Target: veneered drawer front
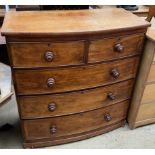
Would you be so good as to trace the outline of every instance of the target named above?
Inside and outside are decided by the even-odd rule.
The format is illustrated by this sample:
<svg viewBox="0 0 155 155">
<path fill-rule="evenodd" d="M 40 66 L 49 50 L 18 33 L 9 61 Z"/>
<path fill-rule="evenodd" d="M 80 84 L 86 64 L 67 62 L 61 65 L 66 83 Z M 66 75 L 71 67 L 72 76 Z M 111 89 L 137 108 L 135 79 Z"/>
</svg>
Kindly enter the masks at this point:
<svg viewBox="0 0 155 155">
<path fill-rule="evenodd" d="M 64 136 L 68 136 L 86 132 L 100 128 L 116 123 L 126 118 L 126 115 L 128 107 L 128 101 L 125 101 L 108 107 L 95 110 L 83 113 L 82 113 L 71 115 L 61 117 L 49 118 L 45 119 L 27 120 L 23 120 L 23 124 L 25 136 L 25 139 L 28 140 L 42 139 L 49 138 L 55 139 L 55 138 Z"/>
<path fill-rule="evenodd" d="M 150 71 L 148 77 L 147 82 L 155 82 L 155 64 L 153 63 L 150 69 Z"/>
<path fill-rule="evenodd" d="M 140 53 L 143 45 L 144 35 L 142 34 L 137 35 L 125 36 L 120 37 L 110 38 L 98 40 L 91 41 L 90 43 L 88 59 L 88 62 L 92 63 L 94 62 L 105 61 L 115 59 L 117 59 L 121 57 L 127 57 L 125 56 L 135 55 Z"/>
<path fill-rule="evenodd" d="M 16 89 L 18 94 L 35 94 L 54 93 L 70 91 L 83 89 L 95 87 L 115 83 L 120 81 L 129 79 L 135 77 L 139 59 L 139 57 L 133 57 L 135 58 L 131 58 L 113 62 L 93 65 L 83 66 L 79 67 L 63 68 L 59 69 L 43 70 L 15 70 L 14 73 L 14 77 L 16 85 Z"/>
<path fill-rule="evenodd" d="M 133 80 L 129 80 L 124 82 L 103 87 L 97 88 L 92 89 L 84 91 L 80 91 L 69 93 L 48 95 L 30 96 L 22 96 L 18 97 L 18 101 L 22 118 L 25 119 L 41 118 L 46 117 L 50 117 L 59 116 L 81 112 L 87 111 L 103 107 L 108 106 L 121 101 L 129 99 L 130 97 L 133 85 Z"/>
<path fill-rule="evenodd" d="M 61 66 L 74 65 L 83 64 L 84 60 L 84 50 L 85 44 L 84 46 L 84 41 L 71 41 L 73 42 L 68 42 L 50 43 L 46 43 L 40 42 L 42 43 L 11 43 L 9 44 L 13 67 L 22 67 L 26 68 L 33 67 L 50 67 Z"/>
</svg>

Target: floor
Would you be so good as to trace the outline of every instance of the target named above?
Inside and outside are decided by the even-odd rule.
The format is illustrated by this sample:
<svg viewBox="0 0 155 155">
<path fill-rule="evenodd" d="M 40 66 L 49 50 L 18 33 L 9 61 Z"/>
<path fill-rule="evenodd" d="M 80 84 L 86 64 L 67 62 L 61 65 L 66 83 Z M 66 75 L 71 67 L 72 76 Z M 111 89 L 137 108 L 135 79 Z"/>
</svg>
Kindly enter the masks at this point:
<svg viewBox="0 0 155 155">
<path fill-rule="evenodd" d="M 132 130 L 131 131 L 126 123 L 126 126 L 115 130 L 110 132 L 96 137 L 81 141 L 67 144 L 49 147 L 46 148 L 50 149 L 101 149 L 117 149 L 122 148 L 127 149 L 137 149 L 139 148 L 144 149 L 142 148 L 149 149 L 155 149 L 155 124 L 150 125 L 142 127 Z M 13 149 L 17 148 L 21 149 L 22 147 L 22 139 L 19 122 L 19 118 L 17 110 L 16 101 L 15 96 L 13 96 L 11 100 L 5 105 L 1 108 L 0 109 L 0 125 L 2 125 L 7 122 L 13 125 L 15 127 L 8 132 L 0 132 L 0 149 L 9 149 L 13 148 Z M 155 21 L 154 20 L 153 25 L 155 25 Z"/>
</svg>

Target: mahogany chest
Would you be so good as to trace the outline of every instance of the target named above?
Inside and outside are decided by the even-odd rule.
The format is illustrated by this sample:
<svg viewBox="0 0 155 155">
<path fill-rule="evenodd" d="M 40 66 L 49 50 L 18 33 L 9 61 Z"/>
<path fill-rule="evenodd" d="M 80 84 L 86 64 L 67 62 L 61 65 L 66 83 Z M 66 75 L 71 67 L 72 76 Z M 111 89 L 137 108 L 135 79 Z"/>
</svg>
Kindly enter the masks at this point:
<svg viewBox="0 0 155 155">
<path fill-rule="evenodd" d="M 21 122 L 22 131 L 24 139 L 24 147 L 29 148 L 53 145 L 71 142 L 84 139 L 104 133 L 123 126 L 125 122 L 133 88 L 138 68 L 143 47 L 145 32 L 150 24 L 142 19 L 122 9 L 99 9 L 94 10 L 62 11 L 11 12 L 7 13 L 3 24 L 2 33 L 6 37 L 9 55 L 11 63 L 14 83 Z"/>
</svg>

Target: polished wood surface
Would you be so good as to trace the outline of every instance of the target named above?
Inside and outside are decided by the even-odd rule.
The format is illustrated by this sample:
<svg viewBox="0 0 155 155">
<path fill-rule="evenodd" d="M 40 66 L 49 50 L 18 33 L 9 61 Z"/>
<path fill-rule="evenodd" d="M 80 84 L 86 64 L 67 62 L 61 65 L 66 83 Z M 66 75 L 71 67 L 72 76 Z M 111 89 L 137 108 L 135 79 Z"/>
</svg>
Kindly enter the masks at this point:
<svg viewBox="0 0 155 155">
<path fill-rule="evenodd" d="M 140 54 L 142 48 L 144 37 L 143 33 L 138 35 L 133 35 L 118 37 L 110 38 L 95 40 L 90 42 L 89 53 L 88 58 L 88 62 L 94 62 L 103 61 L 114 59 L 119 59 L 117 58 L 133 55 Z M 123 49 L 120 49 L 121 48 Z"/>
<path fill-rule="evenodd" d="M 130 98 L 133 85 L 133 80 L 129 80 L 129 81 L 122 82 L 117 84 L 110 85 L 103 87 L 88 90 L 84 91 L 80 91 L 71 93 L 60 94 L 52 95 L 30 96 L 21 96 L 18 98 L 19 106 L 21 113 L 21 118 L 24 119 L 40 118 L 49 117 L 60 116 L 64 115 L 77 113 L 91 110 L 96 109 L 103 107 L 109 106 L 118 102 L 129 99 Z M 113 97 L 112 99 L 110 95 L 110 93 Z M 96 96 L 94 97 L 92 99 L 92 96 Z"/>
<path fill-rule="evenodd" d="M 25 138 L 26 140 L 45 139 L 50 138 L 54 139 L 58 137 L 67 136 L 86 132 L 107 126 L 118 122 L 122 120 L 126 117 L 126 113 L 128 108 L 128 101 L 125 101 L 112 106 L 107 107 L 102 109 L 94 110 L 94 111 L 77 114 L 62 117 L 58 117 L 47 119 L 31 120 L 27 120 L 23 121 L 24 130 Z M 106 115 L 107 115 L 108 113 L 111 117 L 110 121 L 109 119 L 108 121 Z M 52 131 L 55 130 L 57 131 Z"/>
<path fill-rule="evenodd" d="M 6 35 L 7 45 L 12 67 L 13 78 L 15 86 L 19 112 L 22 126 L 22 131 L 24 138 L 24 147 L 29 148 L 53 145 L 76 141 L 95 136 L 112 130 L 124 125 L 128 109 L 141 56 L 143 53 L 144 36 L 147 28 L 150 24 L 136 16 L 122 9 L 106 9 L 104 10 L 57 11 L 43 12 L 21 12 L 17 13 L 11 12 L 7 14 L 4 22 L 2 35 Z M 14 25 L 11 19 L 18 24 Z"/>
<path fill-rule="evenodd" d="M 29 42 L 25 43 L 13 43 L 9 44 L 10 50 L 12 57 L 13 68 L 14 67 L 44 67 L 63 66 L 72 65 L 83 64 L 84 62 L 84 57 L 85 45 L 83 41 L 74 41 L 70 42 L 60 42 L 56 43 L 52 42 L 46 43 L 33 43 Z"/>
<path fill-rule="evenodd" d="M 133 58 L 125 59 L 123 60 L 106 63 L 78 67 L 64 68 L 59 69 L 31 70 L 25 70 L 23 73 L 23 70 L 18 70 L 14 71 L 14 79 L 16 84 L 16 88 L 19 95 L 34 94 L 55 93 L 67 91 L 73 91 L 81 89 L 85 89 L 93 87 L 96 87 L 118 82 L 124 80 L 130 79 L 135 77 L 138 65 L 139 57 L 135 57 Z M 118 72 L 118 77 L 115 76 L 115 73 L 112 73 L 113 69 L 116 69 L 116 72 Z M 49 82 L 53 79 L 53 83 Z"/>
<path fill-rule="evenodd" d="M 122 9 L 114 8 L 105 9 L 86 10 L 62 11 L 24 11 L 19 12 L 11 11 L 13 12 L 8 12 L 5 17 L 5 21 L 2 28 L 2 34 L 5 35 L 18 35 L 23 36 L 30 35 L 28 36 L 37 35 L 44 35 L 48 36 L 49 35 L 78 34 L 82 33 L 85 34 L 98 33 L 103 32 L 108 33 L 111 31 L 120 31 L 125 29 L 128 30 L 143 28 L 150 25 L 149 23 L 138 17 L 129 12 Z"/>
</svg>

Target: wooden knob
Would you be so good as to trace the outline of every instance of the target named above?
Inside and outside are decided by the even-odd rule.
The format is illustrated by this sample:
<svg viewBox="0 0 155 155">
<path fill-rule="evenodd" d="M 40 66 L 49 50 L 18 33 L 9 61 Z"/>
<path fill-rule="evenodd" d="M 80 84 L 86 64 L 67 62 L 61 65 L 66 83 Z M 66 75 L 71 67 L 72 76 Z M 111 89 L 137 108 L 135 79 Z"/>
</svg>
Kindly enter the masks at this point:
<svg viewBox="0 0 155 155">
<path fill-rule="evenodd" d="M 122 52 L 124 50 L 124 46 L 120 44 L 116 44 L 114 47 L 114 50 L 117 52 Z"/>
<path fill-rule="evenodd" d="M 56 133 L 57 129 L 55 125 L 54 124 L 51 128 L 50 126 L 50 133 L 52 134 Z"/>
<path fill-rule="evenodd" d="M 50 111 L 54 111 L 56 108 L 56 104 L 54 103 L 50 103 L 48 106 L 48 110 Z"/>
<path fill-rule="evenodd" d="M 53 86 L 55 83 L 55 79 L 53 78 L 49 78 L 47 81 L 48 88 L 49 87 L 53 87 Z"/>
<path fill-rule="evenodd" d="M 109 98 L 107 99 L 114 100 L 115 100 L 115 95 L 112 93 L 108 93 L 107 97 Z"/>
<path fill-rule="evenodd" d="M 108 122 L 112 120 L 112 116 L 108 113 L 107 112 L 104 116 L 104 120 Z"/>
<path fill-rule="evenodd" d="M 45 60 L 49 62 L 51 62 L 53 60 L 54 56 L 53 52 L 47 51 L 44 56 Z"/>
<path fill-rule="evenodd" d="M 113 69 L 111 70 L 111 74 L 114 78 L 118 78 L 120 74 L 118 70 L 117 69 Z"/>
</svg>

